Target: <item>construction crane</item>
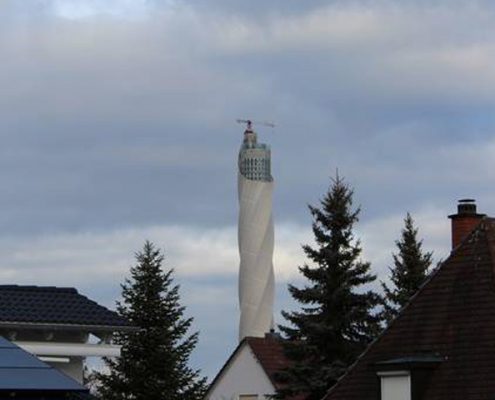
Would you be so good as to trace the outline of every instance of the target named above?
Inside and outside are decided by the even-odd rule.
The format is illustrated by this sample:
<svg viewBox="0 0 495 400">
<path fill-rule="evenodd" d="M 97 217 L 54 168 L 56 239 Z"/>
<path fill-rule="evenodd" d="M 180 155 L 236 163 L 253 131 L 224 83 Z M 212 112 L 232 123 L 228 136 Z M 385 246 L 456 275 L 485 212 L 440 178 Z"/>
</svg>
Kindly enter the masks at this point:
<svg viewBox="0 0 495 400">
<path fill-rule="evenodd" d="M 252 126 L 253 124 L 265 126 L 273 128 L 275 128 L 275 124 L 270 122 L 262 121 L 254 121 L 247 119 L 236 119 L 237 124 L 238 123 L 245 124 L 247 125 L 247 130 L 252 130 Z"/>
</svg>

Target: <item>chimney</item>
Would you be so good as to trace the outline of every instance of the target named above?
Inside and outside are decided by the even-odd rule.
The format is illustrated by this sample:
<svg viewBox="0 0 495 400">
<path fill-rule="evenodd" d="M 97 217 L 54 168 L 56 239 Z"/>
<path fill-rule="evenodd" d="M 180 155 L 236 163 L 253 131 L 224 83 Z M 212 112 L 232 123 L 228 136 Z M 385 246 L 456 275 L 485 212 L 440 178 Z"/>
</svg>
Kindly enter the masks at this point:
<svg viewBox="0 0 495 400">
<path fill-rule="evenodd" d="M 458 203 L 458 209 L 457 213 L 449 216 L 452 222 L 452 249 L 456 248 L 477 226 L 485 215 L 486 214 L 478 214 L 476 204 L 474 199 L 461 199 Z"/>
</svg>

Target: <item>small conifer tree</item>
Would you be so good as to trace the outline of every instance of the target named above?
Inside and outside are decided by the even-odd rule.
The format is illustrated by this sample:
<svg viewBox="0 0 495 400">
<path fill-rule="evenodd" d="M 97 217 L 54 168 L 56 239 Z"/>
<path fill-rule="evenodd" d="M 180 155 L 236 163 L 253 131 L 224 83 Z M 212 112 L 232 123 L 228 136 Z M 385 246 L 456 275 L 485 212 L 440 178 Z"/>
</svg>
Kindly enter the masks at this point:
<svg viewBox="0 0 495 400">
<path fill-rule="evenodd" d="M 188 359 L 198 340 L 198 333 L 188 334 L 193 318 L 184 318 L 184 307 L 179 304 L 179 285 L 173 285 L 173 270 L 162 271 L 163 254 L 151 243 L 147 240 L 142 251 L 136 254 L 137 264 L 131 268 L 131 277 L 122 284 L 122 301 L 117 303 L 117 312 L 140 329 L 135 332 L 118 334 L 115 341 L 122 346 L 121 357 L 114 359 L 105 359 L 106 365 L 109 370 L 108 374 L 98 374 L 99 385 L 98 392 L 103 400 L 201 400 L 205 391 L 205 379 L 200 378 L 199 372 L 187 367 Z"/>
<path fill-rule="evenodd" d="M 353 209 L 352 204 L 353 190 L 337 175 L 328 191 L 321 202 L 321 208 L 309 206 L 313 219 L 312 228 L 317 246 L 304 245 L 303 249 L 311 264 L 300 265 L 299 270 L 307 281 L 302 288 L 289 284 L 289 292 L 296 301 L 302 305 L 299 311 L 281 312 L 290 325 L 280 327 L 285 339 L 284 346 L 286 355 L 292 362 L 292 366 L 277 375 L 282 387 L 275 396 L 282 399 L 305 393 L 308 400 L 319 400 L 356 359 L 380 330 L 380 319 L 374 311 L 381 298 L 375 293 L 362 287 L 372 282 L 377 278 L 370 271 L 370 264 L 360 259 L 361 251 L 360 242 L 354 239 L 353 226 L 358 220 L 359 208 Z"/>
<path fill-rule="evenodd" d="M 390 274 L 390 279 L 393 286 L 387 286 L 383 281 L 381 284 L 384 292 L 383 303 L 383 316 L 386 322 L 390 322 L 397 314 L 399 310 L 403 307 L 416 292 L 425 280 L 432 262 L 432 252 L 428 252 L 424 253 L 422 247 L 422 240 L 418 240 L 418 230 L 414 225 L 414 220 L 408 212 L 405 218 L 400 240 L 396 241 L 396 245 L 398 249 L 398 253 L 392 254 L 394 263 L 393 267 L 389 268 Z"/>
</svg>

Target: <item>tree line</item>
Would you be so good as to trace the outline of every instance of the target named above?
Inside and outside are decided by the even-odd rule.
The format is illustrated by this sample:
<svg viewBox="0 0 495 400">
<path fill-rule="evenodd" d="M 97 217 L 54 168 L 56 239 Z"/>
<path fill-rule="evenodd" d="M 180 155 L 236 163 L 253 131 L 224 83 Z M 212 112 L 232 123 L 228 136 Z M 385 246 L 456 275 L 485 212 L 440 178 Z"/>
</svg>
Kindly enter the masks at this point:
<svg viewBox="0 0 495 400">
<path fill-rule="evenodd" d="M 312 226 L 315 242 L 314 246 L 304 245 L 303 249 L 309 263 L 299 266 L 299 270 L 305 279 L 303 288 L 289 284 L 289 293 L 301 306 L 300 310 L 281 313 L 288 324 L 279 326 L 283 336 L 285 354 L 292 363 L 290 367 L 280 373 L 277 378 L 282 384 L 276 395 L 276 399 L 288 399 L 297 395 L 304 395 L 306 400 L 320 400 L 367 347 L 394 318 L 416 292 L 425 280 L 432 262 L 432 253 L 422 251 L 422 240 L 418 240 L 418 231 L 410 214 L 406 215 L 400 239 L 396 241 L 397 252 L 393 254 L 393 265 L 389 268 L 391 284 L 381 283 L 383 294 L 372 290 L 369 286 L 378 279 L 371 271 L 371 264 L 361 259 L 362 249 L 359 240 L 355 238 L 353 230 L 361 209 L 353 206 L 353 190 L 338 174 L 332 181 L 328 191 L 320 202 L 319 207 L 309 206 L 313 221 Z"/>
<path fill-rule="evenodd" d="M 371 269 L 371 264 L 363 260 L 361 244 L 354 234 L 354 227 L 359 219 L 360 208 L 353 205 L 353 189 L 337 174 L 318 206 L 309 206 L 315 245 L 302 246 L 308 262 L 298 267 L 304 279 L 303 287 L 289 284 L 288 290 L 300 307 L 297 311 L 282 311 L 286 323 L 279 326 L 285 355 L 291 362 L 291 366 L 279 373 L 276 378 L 282 383 L 274 398 L 287 399 L 301 394 L 308 400 L 319 400 L 366 348 L 395 317 L 427 278 L 432 262 L 432 253 L 424 251 L 413 218 L 407 212 L 400 238 L 396 242 L 397 251 L 392 254 L 393 264 L 389 267 L 390 283 L 381 282 L 381 294 L 369 286 L 378 279 Z M 190 355 L 197 343 L 198 333 L 189 333 L 193 318 L 184 318 L 184 307 L 180 305 L 179 286 L 173 283 L 173 269 L 163 269 L 164 254 L 148 240 L 141 251 L 136 254 L 136 265 L 131 268 L 130 276 L 122 285 L 122 298 L 117 304 L 117 312 L 139 328 L 136 332 L 115 334 L 114 343 L 122 345 L 121 358 L 105 359 L 106 372 L 91 374 L 98 397 L 104 400 L 201 400 L 206 392 L 206 379 L 188 366 Z"/>
</svg>

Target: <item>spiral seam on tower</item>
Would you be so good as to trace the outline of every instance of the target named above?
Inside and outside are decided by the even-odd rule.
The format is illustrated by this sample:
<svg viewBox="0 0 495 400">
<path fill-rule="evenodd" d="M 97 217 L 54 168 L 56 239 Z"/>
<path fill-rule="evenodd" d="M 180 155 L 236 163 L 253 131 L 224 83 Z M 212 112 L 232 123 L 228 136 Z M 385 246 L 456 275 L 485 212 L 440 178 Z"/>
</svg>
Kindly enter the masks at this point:
<svg viewBox="0 0 495 400">
<path fill-rule="evenodd" d="M 274 229 L 272 211 L 272 200 L 274 183 L 271 174 L 271 152 L 269 146 L 257 142 L 257 134 L 248 127 L 244 134 L 244 139 L 240 149 L 238 166 L 239 170 L 238 177 L 239 212 L 238 239 L 240 257 L 239 278 L 239 294 L 240 314 L 239 341 L 247 336 L 254 337 L 262 337 L 273 328 L 274 280 L 273 262 L 274 240 Z"/>
</svg>

